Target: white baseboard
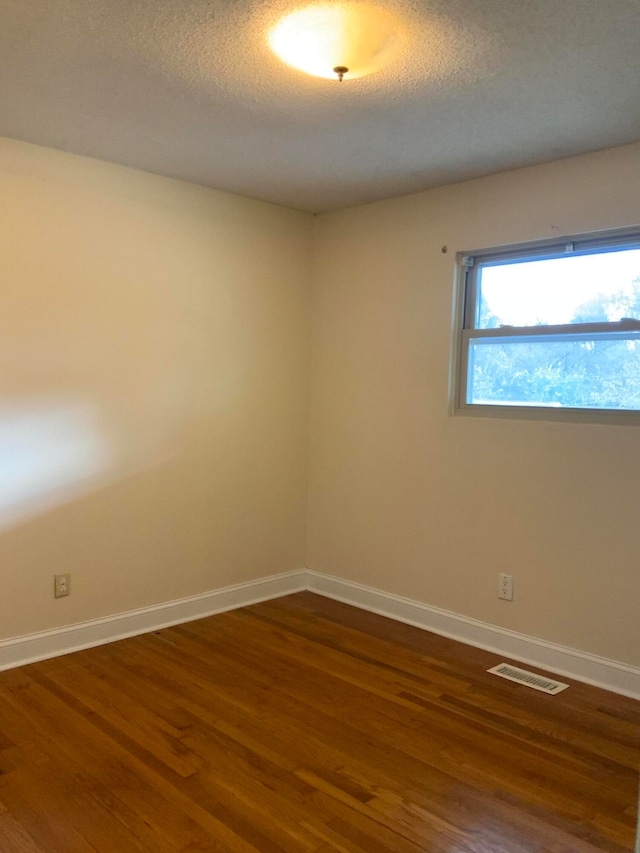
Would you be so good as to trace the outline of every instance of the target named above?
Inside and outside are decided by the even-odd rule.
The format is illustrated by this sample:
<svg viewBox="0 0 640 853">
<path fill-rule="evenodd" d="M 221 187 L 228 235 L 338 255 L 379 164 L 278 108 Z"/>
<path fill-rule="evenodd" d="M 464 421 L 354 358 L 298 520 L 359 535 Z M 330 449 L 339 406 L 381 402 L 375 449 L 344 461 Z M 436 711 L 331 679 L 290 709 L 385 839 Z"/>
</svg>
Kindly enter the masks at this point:
<svg viewBox="0 0 640 853">
<path fill-rule="evenodd" d="M 153 631 L 298 592 L 307 590 L 494 653 L 502 657 L 534 666 L 640 700 L 640 668 L 522 634 L 360 584 L 313 571 L 301 570 L 268 577 L 173 601 L 51 630 L 0 641 L 0 670 L 7 669 Z"/>
<path fill-rule="evenodd" d="M 306 571 L 294 571 L 248 582 L 189 597 L 51 630 L 0 641 L 0 670 L 7 669 L 157 630 L 267 600 L 306 590 Z"/>
<path fill-rule="evenodd" d="M 307 589 L 319 594 L 494 653 L 502 657 L 531 665 L 633 698 L 640 699 L 640 668 L 526 635 L 360 584 L 313 571 L 307 571 Z"/>
</svg>

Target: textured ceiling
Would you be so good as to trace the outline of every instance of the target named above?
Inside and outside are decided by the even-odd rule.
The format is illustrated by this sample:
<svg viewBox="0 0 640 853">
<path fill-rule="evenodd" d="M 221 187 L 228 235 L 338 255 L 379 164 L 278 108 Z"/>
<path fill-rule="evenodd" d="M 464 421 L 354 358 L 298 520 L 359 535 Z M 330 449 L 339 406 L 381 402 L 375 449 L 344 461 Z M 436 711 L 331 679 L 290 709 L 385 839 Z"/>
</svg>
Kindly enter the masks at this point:
<svg viewBox="0 0 640 853">
<path fill-rule="evenodd" d="M 308 76 L 287 66 L 271 54 L 266 42 L 267 29 L 286 12 L 312 3 L 271 0 L 0 0 L 0 134 L 123 164 L 315 212 L 357 204 L 524 165 L 640 140 L 640 0 L 379 0 L 381 5 L 396 12 L 405 35 L 398 63 L 369 77 L 340 83 Z"/>
</svg>

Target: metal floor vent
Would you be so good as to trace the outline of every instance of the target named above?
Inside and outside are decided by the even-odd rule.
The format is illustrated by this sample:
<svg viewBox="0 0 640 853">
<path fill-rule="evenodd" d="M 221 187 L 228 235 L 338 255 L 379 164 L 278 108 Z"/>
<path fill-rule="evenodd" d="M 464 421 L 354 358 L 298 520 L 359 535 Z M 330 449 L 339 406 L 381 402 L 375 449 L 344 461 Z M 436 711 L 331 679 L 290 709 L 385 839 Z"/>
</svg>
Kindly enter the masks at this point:
<svg viewBox="0 0 640 853">
<path fill-rule="evenodd" d="M 488 672 L 548 694 L 555 695 L 568 688 L 568 684 L 546 678 L 537 674 L 505 663 L 502 663 L 488 670 Z"/>
</svg>

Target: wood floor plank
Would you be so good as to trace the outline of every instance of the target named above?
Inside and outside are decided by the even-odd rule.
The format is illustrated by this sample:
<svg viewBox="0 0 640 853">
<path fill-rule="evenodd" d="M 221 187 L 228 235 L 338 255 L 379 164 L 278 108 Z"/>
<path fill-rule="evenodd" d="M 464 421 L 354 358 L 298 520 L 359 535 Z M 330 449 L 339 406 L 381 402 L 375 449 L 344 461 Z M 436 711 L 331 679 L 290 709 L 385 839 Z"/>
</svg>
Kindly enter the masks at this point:
<svg viewBox="0 0 640 853">
<path fill-rule="evenodd" d="M 0 814 L 0 849 L 17 853 L 43 853 L 43 848 L 36 844 L 31 835 L 25 830 L 24 826 L 9 813 Z"/>
<path fill-rule="evenodd" d="M 460 725 L 454 714 L 435 703 L 430 703 L 420 722 L 409 730 L 404 726 L 389 727 L 387 719 L 374 719 L 369 707 L 369 681 L 375 679 L 375 672 L 367 672 L 367 667 L 362 667 L 356 680 L 346 663 L 344 669 L 352 700 L 351 708 L 356 707 L 360 719 L 368 717 L 369 724 L 380 730 L 380 736 L 385 742 L 397 747 L 404 753 L 413 748 L 415 754 L 422 748 L 430 752 L 435 748 L 443 753 L 438 760 L 442 767 L 448 759 L 450 772 L 457 773 L 463 764 L 462 753 L 466 750 L 472 750 L 485 758 L 473 772 L 485 776 L 488 784 L 501 763 L 503 773 L 513 769 L 513 754 L 523 759 L 515 762 L 515 771 L 526 766 L 528 774 L 532 769 L 548 781 L 545 788 L 539 790 L 539 796 L 544 797 L 543 804 L 564 802 L 569 815 L 580 819 L 584 810 L 599 804 L 603 794 L 597 779 L 582 766 L 574 766 L 573 756 L 568 753 L 564 756 L 565 766 L 559 771 L 555 755 L 548 755 L 535 743 L 530 750 L 526 743 L 509 742 L 508 732 L 498 731 L 493 738 L 480 718 L 470 730 Z M 343 685 L 325 673 L 326 693 L 319 694 L 314 684 L 298 678 L 291 693 L 290 701 L 300 700 L 312 704 L 317 712 L 332 713 L 332 696 L 340 697 Z M 291 653 L 287 649 L 280 653 L 266 630 L 258 634 L 262 649 L 268 648 L 283 679 L 287 671 L 286 657 Z M 407 705 L 399 700 L 395 690 L 389 691 L 377 686 L 374 692 L 382 700 L 387 700 L 387 705 L 380 700 L 375 707 L 375 712 L 382 708 L 388 709 L 388 700 L 394 704 Z M 583 788 L 578 813 L 570 814 L 575 800 L 566 796 L 565 791 Z M 304 644 L 301 652 L 296 648 L 295 657 L 305 654 L 317 661 L 323 655 Z M 328 658 L 328 665 L 334 671 L 339 665 L 334 654 Z M 501 741 L 505 741 L 510 755 L 508 759 L 502 757 Z M 606 796 L 616 798 L 618 791 L 614 786 L 606 792 Z M 418 732 L 424 733 L 424 726 L 428 726 L 428 738 L 416 738 Z M 228 635 L 225 649 L 230 650 L 230 640 Z M 357 706 L 357 690 L 362 692 Z M 187 626 L 182 631 L 187 634 L 191 629 Z M 345 725 L 350 723 L 349 718 L 344 718 Z"/>
<path fill-rule="evenodd" d="M 223 853 L 419 853 L 622 853 L 633 849 L 640 756 L 640 703 L 577 683 L 553 698 L 486 674 L 497 656 L 307 593 L 291 596 L 0 674 L 0 850 L 4 853 L 145 853 L 216 851 Z"/>
</svg>

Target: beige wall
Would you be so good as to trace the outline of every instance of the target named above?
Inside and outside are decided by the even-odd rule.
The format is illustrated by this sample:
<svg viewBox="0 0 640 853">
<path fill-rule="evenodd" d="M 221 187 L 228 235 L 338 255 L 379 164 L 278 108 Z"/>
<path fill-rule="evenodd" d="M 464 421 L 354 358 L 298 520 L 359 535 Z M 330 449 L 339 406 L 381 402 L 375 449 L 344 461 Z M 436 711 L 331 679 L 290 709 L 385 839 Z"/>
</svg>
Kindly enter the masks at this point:
<svg viewBox="0 0 640 853">
<path fill-rule="evenodd" d="M 0 639 L 165 601 L 303 566 L 306 487 L 309 293 L 312 217 L 263 203 L 13 141 L 0 140 L 0 577 Z M 55 602 L 52 583 L 55 572 L 72 572 L 72 596 Z"/>
<path fill-rule="evenodd" d="M 0 375 L 3 389 L 0 399 L 0 639 L 144 606 L 306 565 L 503 626 L 638 665 L 640 661 L 640 590 L 636 542 L 637 488 L 640 483 L 640 431 L 633 427 L 449 417 L 448 390 L 455 252 L 640 223 L 640 146 L 630 146 L 315 218 L 315 288 L 311 304 L 313 218 L 259 202 L 8 140 L 0 140 Z M 52 598 L 52 575 L 71 571 L 73 595 L 57 602 Z M 497 601 L 497 572 L 514 573 L 516 601 Z M 311 306 L 313 311 L 311 387 L 308 373 Z M 308 457 L 309 388 L 311 392 L 311 452 Z M 309 515 L 305 512 L 310 458 Z"/>
<path fill-rule="evenodd" d="M 640 661 L 640 603 L 638 517 L 640 478 L 640 427 L 575 424 L 453 417 L 447 412 L 455 252 L 640 223 L 640 149 L 637 145 L 535 167 L 316 218 L 316 274 L 313 309 L 310 507 L 308 566 L 515 630 L 637 665 Z M 515 602 L 497 600 L 497 574 L 502 571 L 514 574 Z"/>
</svg>

